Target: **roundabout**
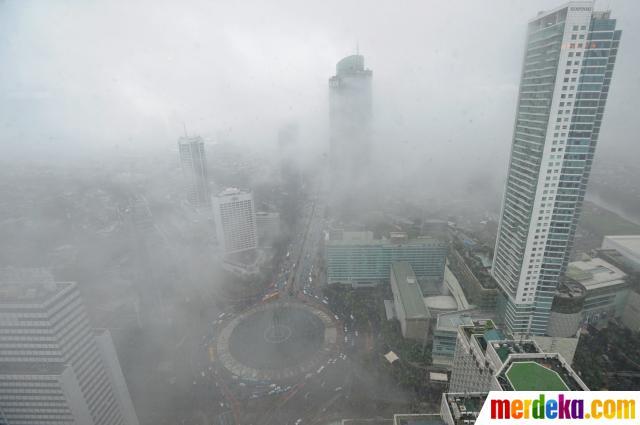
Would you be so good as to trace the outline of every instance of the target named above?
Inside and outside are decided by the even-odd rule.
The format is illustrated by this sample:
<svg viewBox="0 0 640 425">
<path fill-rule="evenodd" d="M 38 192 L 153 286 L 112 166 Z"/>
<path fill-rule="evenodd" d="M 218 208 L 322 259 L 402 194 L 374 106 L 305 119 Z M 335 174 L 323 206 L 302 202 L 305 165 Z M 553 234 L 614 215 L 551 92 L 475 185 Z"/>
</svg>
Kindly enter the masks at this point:
<svg viewBox="0 0 640 425">
<path fill-rule="evenodd" d="M 319 309 L 309 305 L 296 302 L 279 301 L 255 307 L 236 317 L 225 326 L 220 333 L 216 347 L 219 361 L 231 373 L 243 379 L 256 380 L 284 380 L 308 373 L 325 360 L 333 350 L 336 343 L 337 330 L 331 316 Z"/>
</svg>

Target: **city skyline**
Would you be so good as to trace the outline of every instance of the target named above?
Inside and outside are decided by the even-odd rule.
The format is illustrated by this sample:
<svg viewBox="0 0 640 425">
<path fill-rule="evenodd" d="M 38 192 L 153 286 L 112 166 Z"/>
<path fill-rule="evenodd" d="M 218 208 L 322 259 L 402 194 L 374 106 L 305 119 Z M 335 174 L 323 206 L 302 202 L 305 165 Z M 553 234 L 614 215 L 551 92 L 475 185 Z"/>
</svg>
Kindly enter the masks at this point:
<svg viewBox="0 0 640 425">
<path fill-rule="evenodd" d="M 640 385 L 640 179 L 635 112 L 640 86 L 633 46 L 640 42 L 640 3 L 613 0 L 607 11 L 591 0 L 519 2 L 501 0 L 372 4 L 283 0 L 266 5 L 255 0 L 231 7 L 223 2 L 75 1 L 0 0 L 0 96 L 0 132 L 8 141 L 0 165 L 0 425 L 285 425 L 390 424 L 474 425 L 491 391 L 636 391 Z"/>
</svg>

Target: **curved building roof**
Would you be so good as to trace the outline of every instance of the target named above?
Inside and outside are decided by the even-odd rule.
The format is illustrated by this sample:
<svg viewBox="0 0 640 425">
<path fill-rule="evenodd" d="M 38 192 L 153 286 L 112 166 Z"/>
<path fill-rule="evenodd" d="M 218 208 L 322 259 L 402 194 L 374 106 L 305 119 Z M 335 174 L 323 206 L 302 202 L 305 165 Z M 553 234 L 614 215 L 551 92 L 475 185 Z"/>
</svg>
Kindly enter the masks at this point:
<svg viewBox="0 0 640 425">
<path fill-rule="evenodd" d="M 352 74 L 364 71 L 364 56 L 357 54 L 348 56 L 340 60 L 336 65 L 336 75 Z"/>
</svg>

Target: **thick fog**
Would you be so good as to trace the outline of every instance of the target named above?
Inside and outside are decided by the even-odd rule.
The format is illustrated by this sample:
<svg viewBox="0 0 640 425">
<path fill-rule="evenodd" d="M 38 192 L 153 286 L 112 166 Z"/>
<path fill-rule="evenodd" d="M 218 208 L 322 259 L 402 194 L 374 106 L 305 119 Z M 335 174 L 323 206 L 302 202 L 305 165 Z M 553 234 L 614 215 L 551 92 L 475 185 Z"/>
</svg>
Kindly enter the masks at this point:
<svg viewBox="0 0 640 425">
<path fill-rule="evenodd" d="M 407 156 L 427 167 L 445 162 L 456 172 L 486 168 L 504 170 L 512 128 L 526 22 L 540 10 L 557 6 L 555 1 L 521 2 L 431 1 L 381 2 L 374 4 L 363 1 L 298 2 L 122 1 L 96 2 L 3 0 L 0 6 L 0 125 L 5 155 L 48 157 L 52 154 L 69 155 L 104 153 L 119 149 L 158 151 L 173 147 L 185 124 L 190 132 L 214 139 L 224 136 L 238 142 L 258 145 L 272 142 L 281 123 L 292 118 L 300 122 L 304 143 L 314 152 L 326 148 L 327 106 L 327 78 L 334 74 L 336 61 L 359 48 L 374 76 L 374 126 L 377 143 L 387 154 Z M 638 134 L 635 113 L 640 84 L 635 55 L 620 55 L 601 139 L 602 150 L 615 146 L 634 147 L 629 134 Z M 634 1 L 609 1 L 598 6 L 610 6 L 624 31 L 623 46 L 635 46 L 640 37 L 632 24 L 639 17 L 640 7 Z"/>
<path fill-rule="evenodd" d="M 212 259 L 217 250 L 212 216 L 190 207 L 184 200 L 177 143 L 184 134 L 202 136 L 210 167 L 208 182 L 212 193 L 231 185 L 253 190 L 257 211 L 277 211 L 282 219 L 280 245 L 271 246 L 273 264 L 252 283 L 261 290 L 296 268 L 293 250 L 316 252 L 305 246 L 307 216 L 325 224 L 312 227 L 323 237 L 333 218 L 313 211 L 323 179 L 314 180 L 327 165 L 329 152 L 329 80 L 339 59 L 357 52 L 364 56 L 366 68 L 372 70 L 372 172 L 360 198 L 373 198 L 397 223 L 408 218 L 456 220 L 459 210 L 439 208 L 440 202 L 482 217 L 475 220 L 494 227 L 486 240 L 493 241 L 512 139 L 527 22 L 541 10 L 556 8 L 562 0 L 521 1 L 509 0 L 306 1 L 138 0 L 0 0 L 0 266 L 53 267 L 56 278 L 79 281 L 96 324 L 113 329 L 124 369 L 140 372 L 127 377 L 139 415 L 154 424 L 168 405 L 189 412 L 193 388 L 202 371 L 194 369 L 192 358 L 208 358 L 200 339 L 231 303 L 223 295 L 246 302 L 244 289 L 220 290 L 230 279 Z M 640 2 L 633 0 L 597 1 L 596 9 L 610 8 L 623 34 L 597 149 L 592 187 L 620 214 L 639 221 L 640 194 L 627 198 L 629 182 L 640 176 L 637 170 L 640 98 L 640 56 Z M 299 135 L 292 147 L 277 141 L 284 127 Z M 361 398 L 402 400 L 405 395 L 392 393 Z M 160 397 L 146 388 L 168 386 L 170 391 Z M 626 173 L 617 173 L 612 161 L 619 161 Z M 605 173 L 609 186 L 598 186 Z M 171 398 L 174 388 L 184 399 Z M 620 193 L 608 189 L 621 185 Z"/>
</svg>

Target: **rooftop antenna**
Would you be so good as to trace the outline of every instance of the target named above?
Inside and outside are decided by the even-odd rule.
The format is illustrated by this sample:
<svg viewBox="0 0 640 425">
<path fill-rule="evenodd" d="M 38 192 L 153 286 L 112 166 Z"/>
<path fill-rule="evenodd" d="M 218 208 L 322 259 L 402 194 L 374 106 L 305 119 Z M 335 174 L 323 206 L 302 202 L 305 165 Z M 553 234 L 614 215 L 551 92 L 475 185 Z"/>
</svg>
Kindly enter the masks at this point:
<svg viewBox="0 0 640 425">
<path fill-rule="evenodd" d="M 186 129 L 186 125 L 183 121 L 183 126 L 185 137 L 188 137 L 187 128 Z"/>
<path fill-rule="evenodd" d="M 356 44 L 356 54 L 359 55 L 359 41 L 357 41 Z"/>
</svg>

